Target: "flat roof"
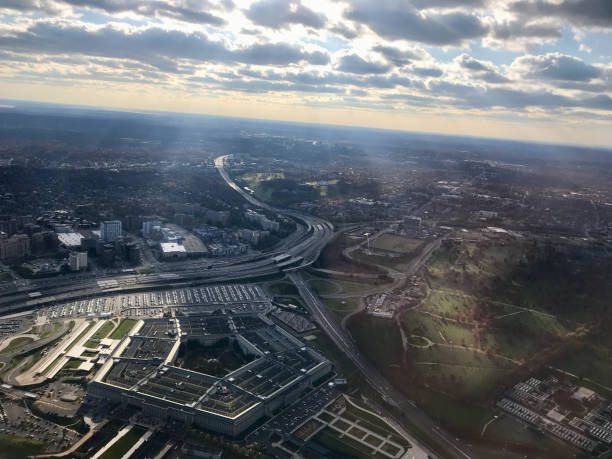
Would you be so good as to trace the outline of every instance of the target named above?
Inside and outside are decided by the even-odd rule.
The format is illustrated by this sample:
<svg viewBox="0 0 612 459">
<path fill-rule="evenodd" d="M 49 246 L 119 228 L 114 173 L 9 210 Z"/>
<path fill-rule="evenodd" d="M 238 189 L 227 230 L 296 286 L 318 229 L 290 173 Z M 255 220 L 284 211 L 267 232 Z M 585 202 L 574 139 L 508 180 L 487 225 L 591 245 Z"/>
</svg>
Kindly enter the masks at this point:
<svg viewBox="0 0 612 459">
<path fill-rule="evenodd" d="M 160 245 L 162 252 L 167 253 L 177 253 L 181 252 L 185 253 L 186 251 L 185 247 L 181 244 L 179 244 L 171 242 L 166 242 L 168 243 L 160 243 Z"/>
<path fill-rule="evenodd" d="M 81 240 L 85 237 L 81 234 L 76 232 L 69 232 L 67 233 L 57 233 L 60 243 L 66 246 L 72 246 L 72 247 L 81 245 Z"/>
<path fill-rule="evenodd" d="M 100 370 L 94 379 L 98 383 L 107 384 L 134 395 L 153 398 L 228 418 L 235 419 L 265 400 L 272 398 L 327 362 L 325 358 L 305 347 L 301 341 L 270 322 L 264 317 L 254 313 L 230 315 L 213 313 L 190 316 L 179 316 L 175 319 L 161 318 L 143 319 L 141 328 L 136 335 L 126 337 L 123 348 L 116 351 L 110 362 Z M 259 357 L 222 377 L 215 376 L 179 367 L 166 360 L 171 353 L 174 346 L 183 339 L 198 338 L 206 335 L 212 338 L 236 337 L 242 345 L 250 345 Z M 174 335 L 175 330 L 180 330 L 180 334 Z"/>
</svg>

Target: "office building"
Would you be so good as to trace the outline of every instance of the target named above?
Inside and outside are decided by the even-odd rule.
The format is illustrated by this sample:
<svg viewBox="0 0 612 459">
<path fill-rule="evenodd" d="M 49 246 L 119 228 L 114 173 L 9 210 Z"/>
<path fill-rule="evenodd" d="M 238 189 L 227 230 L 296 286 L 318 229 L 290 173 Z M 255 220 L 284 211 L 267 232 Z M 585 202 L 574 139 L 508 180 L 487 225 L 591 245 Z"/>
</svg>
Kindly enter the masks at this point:
<svg viewBox="0 0 612 459">
<path fill-rule="evenodd" d="M 266 417 L 295 402 L 303 394 L 312 389 L 314 383 L 331 372 L 332 366 L 328 360 L 260 314 L 197 314 L 168 319 L 147 319 L 139 321 L 130 334 L 116 348 L 112 355 L 103 365 L 89 385 L 88 392 L 90 396 L 141 408 L 143 415 L 164 419 L 172 419 L 230 436 L 237 436 Z M 180 346 L 196 342 L 206 347 L 224 341 L 229 342 L 244 355 L 249 355 L 248 362 L 238 368 L 223 375 L 215 376 L 175 365 Z"/>
<path fill-rule="evenodd" d="M 86 252 L 70 252 L 69 257 L 68 263 L 71 271 L 79 271 L 87 268 L 87 264 L 88 260 Z"/>
<path fill-rule="evenodd" d="M 148 239 L 153 238 L 160 233 L 161 233 L 162 223 L 160 220 L 147 220 L 142 222 L 142 232 L 143 238 Z"/>
<path fill-rule="evenodd" d="M 104 221 L 100 223 L 100 227 L 101 239 L 105 242 L 113 242 L 120 238 L 122 234 L 122 226 L 121 221 L 117 220 L 111 221 Z"/>
<path fill-rule="evenodd" d="M 26 235 L 22 234 L 18 234 L 11 237 L 0 240 L 0 259 L 3 261 L 16 261 L 31 254 L 30 238 Z"/>
</svg>

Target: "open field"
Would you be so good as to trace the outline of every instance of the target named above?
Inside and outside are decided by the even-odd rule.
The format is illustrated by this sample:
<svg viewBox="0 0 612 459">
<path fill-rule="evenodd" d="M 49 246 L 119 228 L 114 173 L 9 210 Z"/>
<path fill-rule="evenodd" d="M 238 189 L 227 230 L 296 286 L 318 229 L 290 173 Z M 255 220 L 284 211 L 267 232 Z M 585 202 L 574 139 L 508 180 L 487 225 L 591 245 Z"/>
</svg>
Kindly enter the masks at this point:
<svg viewBox="0 0 612 459">
<path fill-rule="evenodd" d="M 343 292 L 342 287 L 335 282 L 325 279 L 312 279 L 308 281 L 311 286 L 319 295 L 324 296 L 331 294 L 339 294 Z"/>
<path fill-rule="evenodd" d="M 586 378 L 602 386 L 609 387 L 610 391 L 606 391 L 599 387 L 592 387 L 596 390 L 609 398 L 612 396 L 612 337 L 609 332 L 605 332 L 596 336 L 591 340 L 576 349 L 573 349 L 559 356 L 552 364 L 555 367 L 575 375 L 579 378 Z"/>
<path fill-rule="evenodd" d="M 463 346 L 473 347 L 477 346 L 477 340 L 471 331 L 473 327 L 470 323 L 461 323 L 428 315 L 422 312 L 416 311 L 407 311 L 402 314 L 401 319 L 404 329 L 410 335 L 414 335 L 423 336 L 435 343 L 446 344 L 451 344 Z"/>
<path fill-rule="evenodd" d="M 14 436 L 12 435 L 0 434 L 0 457 L 7 459 L 20 459 L 32 455 L 41 454 L 46 449 L 46 444 L 40 440 Z"/>
<path fill-rule="evenodd" d="M 423 240 L 405 238 L 405 237 L 395 235 L 388 233 L 384 233 L 370 243 L 372 248 L 394 252 L 403 253 L 411 253 L 423 244 Z"/>
<path fill-rule="evenodd" d="M 528 245 L 500 246 L 475 243 L 453 243 L 444 245 L 427 263 L 428 296 L 418 307 L 401 312 L 400 319 L 403 335 L 395 322 L 359 314 L 351 318 L 348 327 L 364 354 L 375 363 L 390 381 L 434 417 L 453 431 L 471 438 L 479 437 L 479 431 L 492 416 L 491 403 L 520 367 L 521 362 L 528 362 L 546 348 L 546 355 L 555 355 L 553 350 L 582 325 L 575 321 L 578 315 L 573 311 L 568 314 L 548 302 L 540 303 L 523 299 L 512 302 L 494 287 L 502 285 L 500 279 L 515 279 L 517 275 L 514 265 L 524 258 Z M 565 371 L 578 374 L 590 374 L 593 381 L 604 382 L 612 380 L 609 363 L 611 343 L 602 342 L 601 346 L 591 345 L 579 348 L 551 363 Z M 534 434 L 514 437 L 495 431 L 488 440 L 509 444 L 513 448 L 535 447 L 538 441 Z M 521 283 L 514 280 L 513 289 L 519 291 L 526 281 L 522 273 Z M 380 264 L 381 256 L 369 256 L 370 260 Z M 397 259 L 390 258 L 392 266 L 401 266 Z"/>
<path fill-rule="evenodd" d="M 247 173 L 238 178 L 238 180 L 246 185 L 249 189 L 253 191 L 256 198 L 265 202 L 269 202 L 272 198 L 272 191 L 261 185 L 262 182 L 278 179 L 284 179 L 285 177 L 283 173 Z"/>
<path fill-rule="evenodd" d="M 362 241 L 357 239 L 341 234 L 332 241 L 324 250 L 314 266 L 318 268 L 327 269 L 343 272 L 350 274 L 384 274 L 382 270 L 369 264 L 354 262 L 343 254 L 343 250 L 358 244 Z"/>
<path fill-rule="evenodd" d="M 360 281 L 351 281 L 337 278 L 332 276 L 328 277 L 320 277 L 309 273 L 305 273 L 304 277 L 316 292 L 321 296 L 337 295 L 356 296 L 360 296 L 380 284 L 372 282 Z"/>
<path fill-rule="evenodd" d="M 564 447 L 562 444 L 546 436 L 532 427 L 528 426 L 511 416 L 507 415 L 501 415 L 498 419 L 491 423 L 487 428 L 482 438 L 486 441 L 499 442 L 505 445 L 513 445 L 519 448 L 529 447 L 531 452 L 530 457 L 539 457 L 543 458 L 554 457 L 564 457 L 559 450 Z M 535 451 L 538 455 L 533 455 Z"/>
<path fill-rule="evenodd" d="M 359 300 L 356 298 L 345 298 L 341 299 L 333 298 L 326 298 L 325 303 L 326 307 L 331 310 L 334 315 L 340 320 L 349 314 L 359 309 Z"/>
<path fill-rule="evenodd" d="M 525 242 L 497 245 L 484 238 L 475 242 L 452 242 L 444 244 L 427 263 L 425 273 L 429 292 L 421 304 L 401 313 L 399 328 L 395 321 L 378 319 L 360 313 L 349 320 L 348 328 L 364 353 L 394 385 L 452 431 L 470 438 L 479 437 L 479 431 L 494 413 L 490 405 L 513 378 L 536 357 L 541 360 L 528 371 L 537 371 L 548 363 L 570 373 L 582 376 L 603 385 L 612 380 L 610 347 L 612 343 L 592 337 L 582 331 L 590 328 L 579 321 L 596 321 L 605 309 L 599 303 L 609 288 L 586 293 L 582 289 L 582 302 L 593 305 L 592 311 L 581 305 L 578 311 L 568 311 L 559 298 L 558 303 L 543 299 L 543 293 L 555 288 L 558 281 L 549 276 L 537 276 L 525 261 L 538 264 L 537 257 L 542 255 Z M 538 444 L 534 435 L 503 435 L 503 431 L 492 430 L 489 441 L 507 444 L 516 451 Z M 564 349 L 563 344 L 577 333 L 581 333 L 578 343 L 556 358 L 555 349 Z M 580 272 L 587 266 L 579 260 L 557 268 L 565 272 Z M 360 253 L 360 260 L 381 263 L 382 257 Z M 401 267 L 401 257 L 386 260 L 394 267 Z M 521 292 L 533 277 L 536 286 Z"/>
<path fill-rule="evenodd" d="M 273 295 L 298 295 L 298 292 L 295 286 L 289 282 L 283 281 L 270 284 L 268 287 L 269 292 Z"/>
</svg>

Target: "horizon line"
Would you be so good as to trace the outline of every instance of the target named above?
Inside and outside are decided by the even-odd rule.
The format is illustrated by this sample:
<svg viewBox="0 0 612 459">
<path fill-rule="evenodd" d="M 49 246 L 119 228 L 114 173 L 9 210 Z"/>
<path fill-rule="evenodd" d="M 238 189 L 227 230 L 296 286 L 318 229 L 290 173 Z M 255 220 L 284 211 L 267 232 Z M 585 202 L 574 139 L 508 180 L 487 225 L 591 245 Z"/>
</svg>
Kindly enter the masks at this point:
<svg viewBox="0 0 612 459">
<path fill-rule="evenodd" d="M 97 110 L 101 111 L 141 115 L 153 115 L 164 114 L 194 116 L 240 120 L 286 123 L 295 125 L 349 128 L 371 130 L 396 133 L 415 134 L 468 139 L 501 141 L 554 146 L 573 147 L 612 151 L 612 145 L 577 143 L 566 143 L 547 140 L 522 139 L 502 137 L 482 136 L 431 131 L 419 131 L 404 129 L 383 128 L 358 124 L 345 124 L 304 121 L 284 120 L 273 118 L 261 118 L 257 117 L 225 115 L 197 112 L 188 112 L 148 109 L 143 109 L 123 107 L 75 104 L 34 100 L 0 98 L 0 110 L 18 109 L 18 106 L 3 104 L 5 102 L 47 105 L 86 110 L 92 111 Z"/>
</svg>

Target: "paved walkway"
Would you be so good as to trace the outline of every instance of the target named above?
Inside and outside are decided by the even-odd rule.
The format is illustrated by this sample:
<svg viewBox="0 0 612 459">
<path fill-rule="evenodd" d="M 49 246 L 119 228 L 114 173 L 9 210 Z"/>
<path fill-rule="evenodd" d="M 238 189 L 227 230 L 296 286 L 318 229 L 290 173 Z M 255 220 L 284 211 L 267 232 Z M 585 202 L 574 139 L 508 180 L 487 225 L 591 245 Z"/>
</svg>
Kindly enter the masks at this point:
<svg viewBox="0 0 612 459">
<path fill-rule="evenodd" d="M 122 456 L 122 459 L 127 459 L 132 456 L 131 455 L 135 453 L 138 448 L 151 437 L 155 430 L 149 429 L 126 453 Z"/>
<path fill-rule="evenodd" d="M 74 452 L 90 438 L 91 438 L 98 429 L 106 424 L 109 421 L 105 420 L 97 425 L 89 418 L 85 415 L 84 419 L 86 423 L 90 428 L 89 432 L 82 437 L 67 450 L 59 453 L 52 454 L 48 454 L 36 456 L 32 456 L 33 459 L 44 458 L 64 457 L 69 455 Z"/>
<path fill-rule="evenodd" d="M 349 420 L 341 415 L 347 410 L 345 408 L 339 413 L 335 413 L 325 409 L 318 413 L 316 419 L 323 424 L 315 433 L 326 427 L 330 428 L 338 433 L 340 439 L 345 436 L 361 444 L 372 453 L 396 459 L 404 456 L 406 451 L 413 448 L 406 448 L 389 438 L 391 434 L 384 436 L 370 429 L 359 419 L 355 421 Z M 344 397 L 347 402 L 355 408 L 380 419 L 388 425 L 387 420 L 381 417 L 376 413 L 366 410 L 352 402 L 348 397 Z M 330 422 L 319 417 L 323 413 L 334 418 Z M 335 425 L 339 422 L 347 424 L 349 427 L 343 429 Z M 396 451 L 394 455 L 383 448 L 387 446 Z M 395 431 L 396 437 L 404 437 L 401 432 Z M 391 425 L 391 429 L 395 430 Z"/>
<path fill-rule="evenodd" d="M 103 454 L 113 445 L 121 438 L 131 430 L 134 426 L 133 424 L 129 424 L 129 425 L 120 430 L 116 436 L 108 443 L 101 449 L 93 455 L 91 459 L 97 459 Z"/>
</svg>

